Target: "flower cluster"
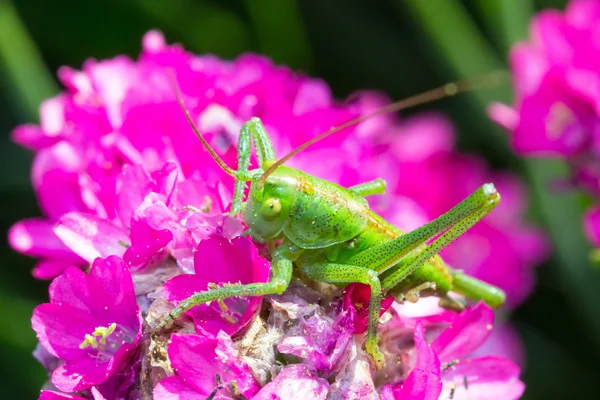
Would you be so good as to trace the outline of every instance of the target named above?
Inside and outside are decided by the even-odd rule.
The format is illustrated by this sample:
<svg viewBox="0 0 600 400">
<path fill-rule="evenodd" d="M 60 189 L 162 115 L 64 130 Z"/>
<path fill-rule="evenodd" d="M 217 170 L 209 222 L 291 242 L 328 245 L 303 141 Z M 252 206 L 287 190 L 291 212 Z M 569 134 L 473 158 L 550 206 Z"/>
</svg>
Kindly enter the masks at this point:
<svg viewBox="0 0 600 400">
<path fill-rule="evenodd" d="M 490 117 L 510 131 L 514 150 L 521 155 L 552 157 L 567 161 L 573 173 L 566 184 L 584 189 L 598 200 L 600 195 L 600 66 L 596 61 L 596 55 L 600 49 L 596 36 L 600 31 L 600 3 L 594 0 L 572 0 L 564 12 L 553 10 L 542 11 L 532 20 L 530 41 L 516 44 L 510 54 L 511 69 L 514 77 L 516 94 L 514 108 L 499 103 L 492 105 L 489 110 Z M 600 248 L 600 209 L 596 206 L 585 215 L 586 233 L 591 242 Z"/>
<path fill-rule="evenodd" d="M 14 249 L 40 259 L 32 273 L 39 279 L 51 279 L 50 302 L 35 309 L 32 322 L 41 344 L 34 354 L 52 375 L 40 398 L 133 398 L 178 399 L 202 397 L 264 399 L 294 397 L 400 399 L 434 398 L 452 392 L 456 399 L 493 388 L 500 399 L 518 398 L 523 389 L 517 365 L 503 356 L 519 361 L 520 355 L 508 327 L 493 330 L 502 334 L 486 341 L 492 331 L 493 313 L 481 304 L 457 314 L 443 310 L 422 299 L 414 307 L 385 299 L 380 343 L 388 361 L 385 371 L 374 372 L 362 347 L 367 293 L 360 286 L 350 286 L 344 294 L 333 288 L 310 289 L 295 280 L 284 295 L 261 298 L 236 298 L 197 306 L 175 323 L 174 333 L 151 338 L 148 333 L 173 306 L 193 293 L 223 285 L 265 282 L 269 275 L 268 251 L 242 236 L 243 223 L 225 213 L 231 203 L 233 180 L 218 167 L 196 139 L 176 101 L 170 77 L 174 75 L 188 110 L 207 139 L 226 162 L 235 166 L 237 137 L 242 124 L 251 117 L 261 117 L 279 155 L 332 127 L 387 103 L 378 93 L 360 93 L 344 105 L 335 102 L 325 82 L 295 74 L 251 53 L 228 63 L 211 56 L 197 56 L 165 43 L 161 34 L 152 31 L 144 37 L 142 54 L 136 62 L 126 57 L 86 62 L 81 71 L 61 67 L 58 74 L 67 91 L 41 104 L 41 126 L 27 125 L 15 129 L 14 140 L 35 152 L 31 179 L 45 217 L 19 221 L 11 230 L 8 237 Z M 521 183 L 510 175 L 490 172 L 481 159 L 456 153 L 451 123 L 438 115 L 425 115 L 402 121 L 393 116 L 379 116 L 322 141 L 291 159 L 289 164 L 316 176 L 347 186 L 382 177 L 388 182 L 387 194 L 372 199 L 372 208 L 404 230 L 411 230 L 446 211 L 487 180 L 495 182 L 503 196 L 503 205 L 443 253 L 451 264 L 506 290 L 510 308 L 522 301 L 533 287 L 533 268 L 546 254 L 546 242 L 540 232 L 522 222 L 525 199 Z"/>
</svg>

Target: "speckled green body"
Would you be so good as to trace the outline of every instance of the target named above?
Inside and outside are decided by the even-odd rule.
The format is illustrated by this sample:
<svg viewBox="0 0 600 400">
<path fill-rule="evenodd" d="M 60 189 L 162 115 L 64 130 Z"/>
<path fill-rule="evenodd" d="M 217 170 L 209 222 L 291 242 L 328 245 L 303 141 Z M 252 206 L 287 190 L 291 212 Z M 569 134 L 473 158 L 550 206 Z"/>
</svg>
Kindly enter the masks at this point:
<svg viewBox="0 0 600 400">
<path fill-rule="evenodd" d="M 286 167 L 280 167 L 269 179 L 264 188 L 264 197 L 278 197 L 284 205 L 281 214 L 286 221 L 281 225 L 280 235 L 285 236 L 297 246 L 305 250 L 296 263 L 302 265 L 309 265 L 324 261 L 339 264 L 347 264 L 352 257 L 366 250 L 397 238 L 405 233 L 371 210 L 365 198 L 351 190 L 328 181 L 317 178 L 301 171 Z M 438 293 L 446 293 L 452 290 L 452 276 L 449 269 L 437 254 L 401 283 L 399 292 L 410 289 L 424 282 L 436 282 Z M 247 213 L 245 220 L 248 226 L 258 230 L 259 214 Z M 393 266 L 376 270 L 380 275 Z M 247 209 L 252 209 L 252 202 Z"/>
</svg>

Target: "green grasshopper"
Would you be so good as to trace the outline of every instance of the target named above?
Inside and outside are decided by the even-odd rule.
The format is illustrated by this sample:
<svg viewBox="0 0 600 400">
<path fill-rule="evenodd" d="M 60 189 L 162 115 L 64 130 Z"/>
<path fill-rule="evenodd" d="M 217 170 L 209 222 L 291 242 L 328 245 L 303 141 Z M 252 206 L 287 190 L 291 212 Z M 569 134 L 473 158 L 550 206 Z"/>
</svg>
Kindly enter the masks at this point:
<svg viewBox="0 0 600 400">
<path fill-rule="evenodd" d="M 475 300 L 482 300 L 493 308 L 504 304 L 505 294 L 499 289 L 448 267 L 437 254 L 479 221 L 499 203 L 500 197 L 493 184 L 485 184 L 445 214 L 409 233 L 404 233 L 370 210 L 365 196 L 385 193 L 385 182 L 381 179 L 346 188 L 281 164 L 318 140 L 373 116 L 406 108 L 463 91 L 469 85 L 459 81 L 392 104 L 373 113 L 356 118 L 328 131 L 301 145 L 277 161 L 271 141 L 260 119 L 252 118 L 242 126 L 238 144 L 238 169 L 234 170 L 225 164 L 200 133 L 184 106 L 179 91 L 175 86 L 177 100 L 193 130 L 212 157 L 224 171 L 235 179 L 234 194 L 230 214 L 236 216 L 243 212 L 243 219 L 253 240 L 264 243 L 282 242 L 272 253 L 270 282 L 222 286 L 197 293 L 183 301 L 166 316 L 153 331 L 157 332 L 194 306 L 228 298 L 282 294 L 287 288 L 292 278 L 294 266 L 310 279 L 342 286 L 354 282 L 370 285 L 369 319 L 365 348 L 379 370 L 384 366 L 384 357 L 379 349 L 377 331 L 383 293 L 395 295 L 401 300 L 416 302 L 423 291 L 440 297 L 440 305 L 452 309 L 461 308 L 462 304 L 447 294 L 452 291 Z M 249 170 L 252 142 L 255 146 L 259 169 Z M 245 186 L 248 180 L 251 184 L 247 200 L 243 202 Z"/>
</svg>

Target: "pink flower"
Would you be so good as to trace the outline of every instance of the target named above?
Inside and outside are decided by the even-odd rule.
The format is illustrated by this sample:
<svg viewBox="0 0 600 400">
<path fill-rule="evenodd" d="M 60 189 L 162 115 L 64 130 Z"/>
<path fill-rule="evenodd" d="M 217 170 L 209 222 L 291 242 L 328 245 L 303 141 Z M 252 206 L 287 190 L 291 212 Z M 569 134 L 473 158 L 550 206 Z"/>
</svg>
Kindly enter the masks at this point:
<svg viewBox="0 0 600 400">
<path fill-rule="evenodd" d="M 259 256 L 257 251 L 249 239 L 238 237 L 231 240 L 219 235 L 214 235 L 201 241 L 196 250 L 194 258 L 195 274 L 186 274 L 177 276 L 166 282 L 163 288 L 165 298 L 176 304 L 197 292 L 210 289 L 211 285 L 240 284 L 267 282 L 269 275 L 269 263 L 263 258 Z M 197 327 L 215 335 L 220 331 L 233 335 L 246 325 L 259 309 L 262 302 L 262 297 L 232 298 L 224 300 L 222 305 L 215 301 L 208 305 L 203 305 L 193 308 L 190 312 Z"/>
<path fill-rule="evenodd" d="M 88 275 L 75 268 L 68 269 L 52 283 L 49 290 L 51 303 L 38 306 L 34 311 L 32 325 L 40 342 L 49 353 L 65 362 L 53 371 L 52 382 L 57 388 L 66 392 L 79 391 L 104 382 L 129 363 L 142 332 L 142 324 L 140 312 L 136 302 L 133 284 L 129 271 L 119 257 L 113 256 L 106 259 L 96 259 Z"/>
<path fill-rule="evenodd" d="M 519 379 L 520 368 L 512 361 L 499 357 L 491 356 L 467 358 L 485 342 L 491 333 L 494 319 L 492 309 L 481 303 L 452 318 L 451 325 L 444 329 L 429 345 L 425 340 L 424 325 L 432 334 L 436 334 L 437 326 L 429 322 L 417 320 L 414 330 L 414 340 L 416 352 L 416 362 L 407 378 L 403 382 L 383 388 L 383 399 L 432 399 L 452 397 L 456 399 L 482 398 L 489 399 L 519 399 L 523 392 L 525 386 Z"/>
<path fill-rule="evenodd" d="M 46 390 L 42 390 L 40 394 L 39 400 L 85 400 L 86 398 L 74 395 Z M 92 388 L 91 390 L 94 400 L 107 400 L 96 388 Z"/>
<path fill-rule="evenodd" d="M 162 400 L 189 399 L 209 396 L 213 391 L 217 392 L 214 399 L 234 398 L 240 394 L 250 399 L 260 389 L 247 366 L 237 358 L 231 339 L 223 331 L 218 336 L 173 334 L 168 349 L 169 358 L 173 367 L 178 375 L 162 379 L 154 390 L 154 400 Z"/>
<path fill-rule="evenodd" d="M 393 387 L 387 386 L 383 388 L 382 396 L 384 400 L 399 400 L 412 399 L 437 400 L 442 390 L 442 382 L 440 376 L 440 362 L 435 352 L 432 348 L 425 340 L 423 326 L 421 322 L 417 322 L 414 332 L 414 343 L 417 355 L 417 359 L 414 367 L 404 382 L 397 384 Z"/>
<path fill-rule="evenodd" d="M 279 373 L 276 378 L 260 390 L 260 392 L 252 399 L 257 400 L 290 399 L 294 398 L 303 399 L 325 400 L 328 394 L 330 384 L 326 380 L 319 377 L 305 365 L 300 364 L 286 367 Z"/>
<path fill-rule="evenodd" d="M 298 324 L 294 327 L 290 328 L 277 346 L 278 352 L 299 357 L 307 365 L 324 374 L 330 373 L 338 366 L 338 362 L 343 356 L 352 338 L 355 317 L 352 310 L 348 310 L 338 313 L 335 317 L 317 312 L 313 309 L 307 308 L 307 313 L 298 314 Z"/>
<path fill-rule="evenodd" d="M 531 25 L 529 41 L 516 44 L 511 51 L 510 57 L 516 95 L 513 108 L 499 103 L 492 105 L 489 110 L 490 117 L 510 132 L 514 150 L 521 155 L 553 157 L 567 161 L 573 173 L 568 182 L 569 186 L 577 185 L 598 198 L 600 191 L 599 181 L 600 173 L 600 65 L 596 56 L 600 48 L 597 42 L 598 26 L 600 19 L 600 4 L 594 0 L 572 0 L 564 12 L 545 10 L 536 15 Z M 592 212 L 584 217 L 588 237 L 596 246 L 600 246 L 600 241 L 596 233 L 597 223 Z"/>
</svg>

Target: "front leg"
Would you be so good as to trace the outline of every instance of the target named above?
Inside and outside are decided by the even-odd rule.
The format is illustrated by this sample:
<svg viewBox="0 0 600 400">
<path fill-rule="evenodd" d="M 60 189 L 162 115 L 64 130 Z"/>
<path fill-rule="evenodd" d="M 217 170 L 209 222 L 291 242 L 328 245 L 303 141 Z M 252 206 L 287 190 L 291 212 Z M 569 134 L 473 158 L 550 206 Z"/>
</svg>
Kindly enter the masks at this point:
<svg viewBox="0 0 600 400">
<path fill-rule="evenodd" d="M 372 358 L 375 363 L 377 369 L 380 370 L 384 367 L 385 362 L 383 354 L 379 351 L 377 331 L 380 314 L 382 296 L 381 289 L 381 284 L 377 272 L 366 268 L 357 266 L 331 263 L 320 263 L 311 265 L 305 267 L 305 273 L 313 280 L 330 283 L 345 283 L 358 282 L 369 285 L 371 290 L 369 309 L 369 316 L 367 336 L 365 346 L 367 352 Z"/>
<path fill-rule="evenodd" d="M 243 211 L 243 199 L 246 182 L 254 176 L 260 176 L 268 166 L 276 162 L 276 158 L 271 141 L 260 119 L 256 118 L 252 118 L 243 125 L 241 129 L 238 141 L 237 155 L 238 165 L 236 181 L 235 182 L 233 199 L 230 214 L 234 217 Z M 257 157 L 260 168 L 255 170 L 249 171 L 252 143 L 254 142 Z"/>
<path fill-rule="evenodd" d="M 195 293 L 195 294 L 179 303 L 154 329 L 152 335 L 156 335 L 159 331 L 168 326 L 177 318 L 194 307 L 200 305 L 214 301 L 218 301 L 233 297 L 245 297 L 260 296 L 272 294 L 281 294 L 286 290 L 291 280 L 293 271 L 293 261 L 297 258 L 301 251 L 291 245 L 284 244 L 279 247 L 273 257 L 269 282 L 226 286 Z"/>
</svg>

